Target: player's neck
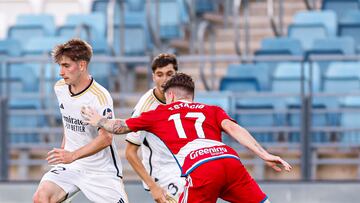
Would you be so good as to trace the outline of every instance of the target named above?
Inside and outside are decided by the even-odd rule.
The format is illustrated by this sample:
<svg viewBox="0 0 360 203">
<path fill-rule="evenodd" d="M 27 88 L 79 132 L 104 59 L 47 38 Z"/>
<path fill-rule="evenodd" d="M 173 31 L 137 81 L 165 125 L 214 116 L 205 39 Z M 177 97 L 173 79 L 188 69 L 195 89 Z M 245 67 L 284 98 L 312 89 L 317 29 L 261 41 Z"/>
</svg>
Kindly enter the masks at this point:
<svg viewBox="0 0 360 203">
<path fill-rule="evenodd" d="M 70 85 L 70 87 L 72 94 L 76 94 L 82 91 L 86 88 L 88 87 L 91 82 L 92 78 L 88 75 L 82 77 L 80 77 L 78 82 L 75 84 Z"/>
<path fill-rule="evenodd" d="M 156 98 L 161 101 L 161 102 L 166 103 L 166 99 L 164 94 L 157 88 L 155 88 L 154 93 Z"/>
<path fill-rule="evenodd" d="M 192 99 L 184 98 L 174 98 L 174 102 L 179 102 L 177 101 L 185 102 L 189 102 L 189 103 L 193 102 Z"/>
</svg>

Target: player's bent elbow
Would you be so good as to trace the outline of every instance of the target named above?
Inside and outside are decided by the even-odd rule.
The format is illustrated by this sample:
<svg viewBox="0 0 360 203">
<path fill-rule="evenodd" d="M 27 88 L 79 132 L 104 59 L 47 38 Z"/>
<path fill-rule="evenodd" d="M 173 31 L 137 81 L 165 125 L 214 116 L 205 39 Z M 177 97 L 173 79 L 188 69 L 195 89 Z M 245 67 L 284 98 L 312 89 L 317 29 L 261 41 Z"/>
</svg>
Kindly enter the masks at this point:
<svg viewBox="0 0 360 203">
<path fill-rule="evenodd" d="M 242 127 L 237 124 L 234 122 L 228 119 L 225 119 L 221 124 L 224 131 L 231 135 L 236 133 L 240 130 L 242 130 Z"/>
</svg>

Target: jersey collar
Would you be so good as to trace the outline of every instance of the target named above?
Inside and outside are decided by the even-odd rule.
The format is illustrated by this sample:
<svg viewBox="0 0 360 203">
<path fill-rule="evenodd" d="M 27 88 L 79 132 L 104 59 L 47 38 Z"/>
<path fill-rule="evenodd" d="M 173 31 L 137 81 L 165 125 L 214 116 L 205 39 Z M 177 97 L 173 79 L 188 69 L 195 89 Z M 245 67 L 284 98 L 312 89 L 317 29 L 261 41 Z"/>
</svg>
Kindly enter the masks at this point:
<svg viewBox="0 0 360 203">
<path fill-rule="evenodd" d="M 190 103 L 194 103 L 186 100 L 179 99 L 181 100 L 177 100 L 176 102 Z"/>
<path fill-rule="evenodd" d="M 90 88 L 90 87 L 93 83 L 93 78 L 91 78 L 91 82 L 90 83 L 85 89 L 80 92 L 76 94 L 73 94 L 71 91 L 70 85 L 68 85 L 68 87 L 71 97 L 73 97 L 78 96 L 82 94 Z"/>
<path fill-rule="evenodd" d="M 166 104 L 167 103 L 162 101 L 156 96 L 155 92 L 155 88 L 153 88 L 152 93 L 154 97 L 158 102 L 162 104 Z"/>
</svg>

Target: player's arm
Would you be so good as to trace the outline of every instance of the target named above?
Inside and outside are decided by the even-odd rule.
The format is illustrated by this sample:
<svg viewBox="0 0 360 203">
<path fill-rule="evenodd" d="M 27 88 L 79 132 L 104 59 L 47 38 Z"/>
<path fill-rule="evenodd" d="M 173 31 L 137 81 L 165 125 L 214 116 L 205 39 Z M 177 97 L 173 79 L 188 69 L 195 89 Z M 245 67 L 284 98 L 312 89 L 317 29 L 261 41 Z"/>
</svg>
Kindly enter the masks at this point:
<svg viewBox="0 0 360 203">
<path fill-rule="evenodd" d="M 126 148 L 125 152 L 126 158 L 129 162 L 132 167 L 149 188 L 152 196 L 155 201 L 158 202 L 166 202 L 165 192 L 153 179 L 148 173 L 145 168 L 140 159 L 137 152 L 138 152 L 139 146 L 135 144 L 128 142 Z"/>
<path fill-rule="evenodd" d="M 267 152 L 251 135 L 247 130 L 229 119 L 224 119 L 221 123 L 223 130 L 235 139 L 241 144 L 243 145 L 252 151 L 265 161 L 270 166 L 275 170 L 277 171 L 281 171 L 281 168 L 276 165 L 280 164 L 284 167 L 286 171 L 290 171 L 292 167 L 285 161 L 281 158 L 278 156 L 273 155 Z"/>
<path fill-rule="evenodd" d="M 61 142 L 61 147 L 59 148 L 64 149 L 65 145 L 65 132 L 63 135 L 62 144 Z"/>
<path fill-rule="evenodd" d="M 93 126 L 102 128 L 111 133 L 118 134 L 124 134 L 130 132 L 131 132 L 125 121 L 125 119 L 108 119 L 101 116 L 93 108 L 89 107 L 82 107 L 81 111 L 81 115 L 84 117 L 86 123 L 87 123 Z"/>
<path fill-rule="evenodd" d="M 46 158 L 49 164 L 71 163 L 76 160 L 86 157 L 90 156 L 98 152 L 111 145 L 113 136 L 112 134 L 102 129 L 99 129 L 98 134 L 98 136 L 89 143 L 78 149 L 72 152 L 67 151 L 67 150 L 56 148 L 49 152 L 47 158 Z"/>
</svg>

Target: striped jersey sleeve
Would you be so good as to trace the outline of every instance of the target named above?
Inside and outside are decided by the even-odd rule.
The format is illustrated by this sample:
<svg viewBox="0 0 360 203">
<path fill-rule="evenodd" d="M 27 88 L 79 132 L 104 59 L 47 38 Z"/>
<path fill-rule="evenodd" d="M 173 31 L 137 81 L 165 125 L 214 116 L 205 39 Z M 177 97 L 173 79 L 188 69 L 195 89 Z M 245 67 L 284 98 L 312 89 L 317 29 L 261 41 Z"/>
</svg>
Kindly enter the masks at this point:
<svg viewBox="0 0 360 203">
<path fill-rule="evenodd" d="M 135 107 L 132 114 L 132 117 L 138 117 L 141 113 L 146 112 L 155 108 L 159 105 L 158 104 L 155 97 L 153 95 L 153 89 L 151 89 L 143 95 Z M 140 131 L 138 132 L 134 132 L 128 133 L 126 137 L 126 141 L 139 146 L 141 145 L 145 137 L 145 133 L 147 132 Z"/>
</svg>

